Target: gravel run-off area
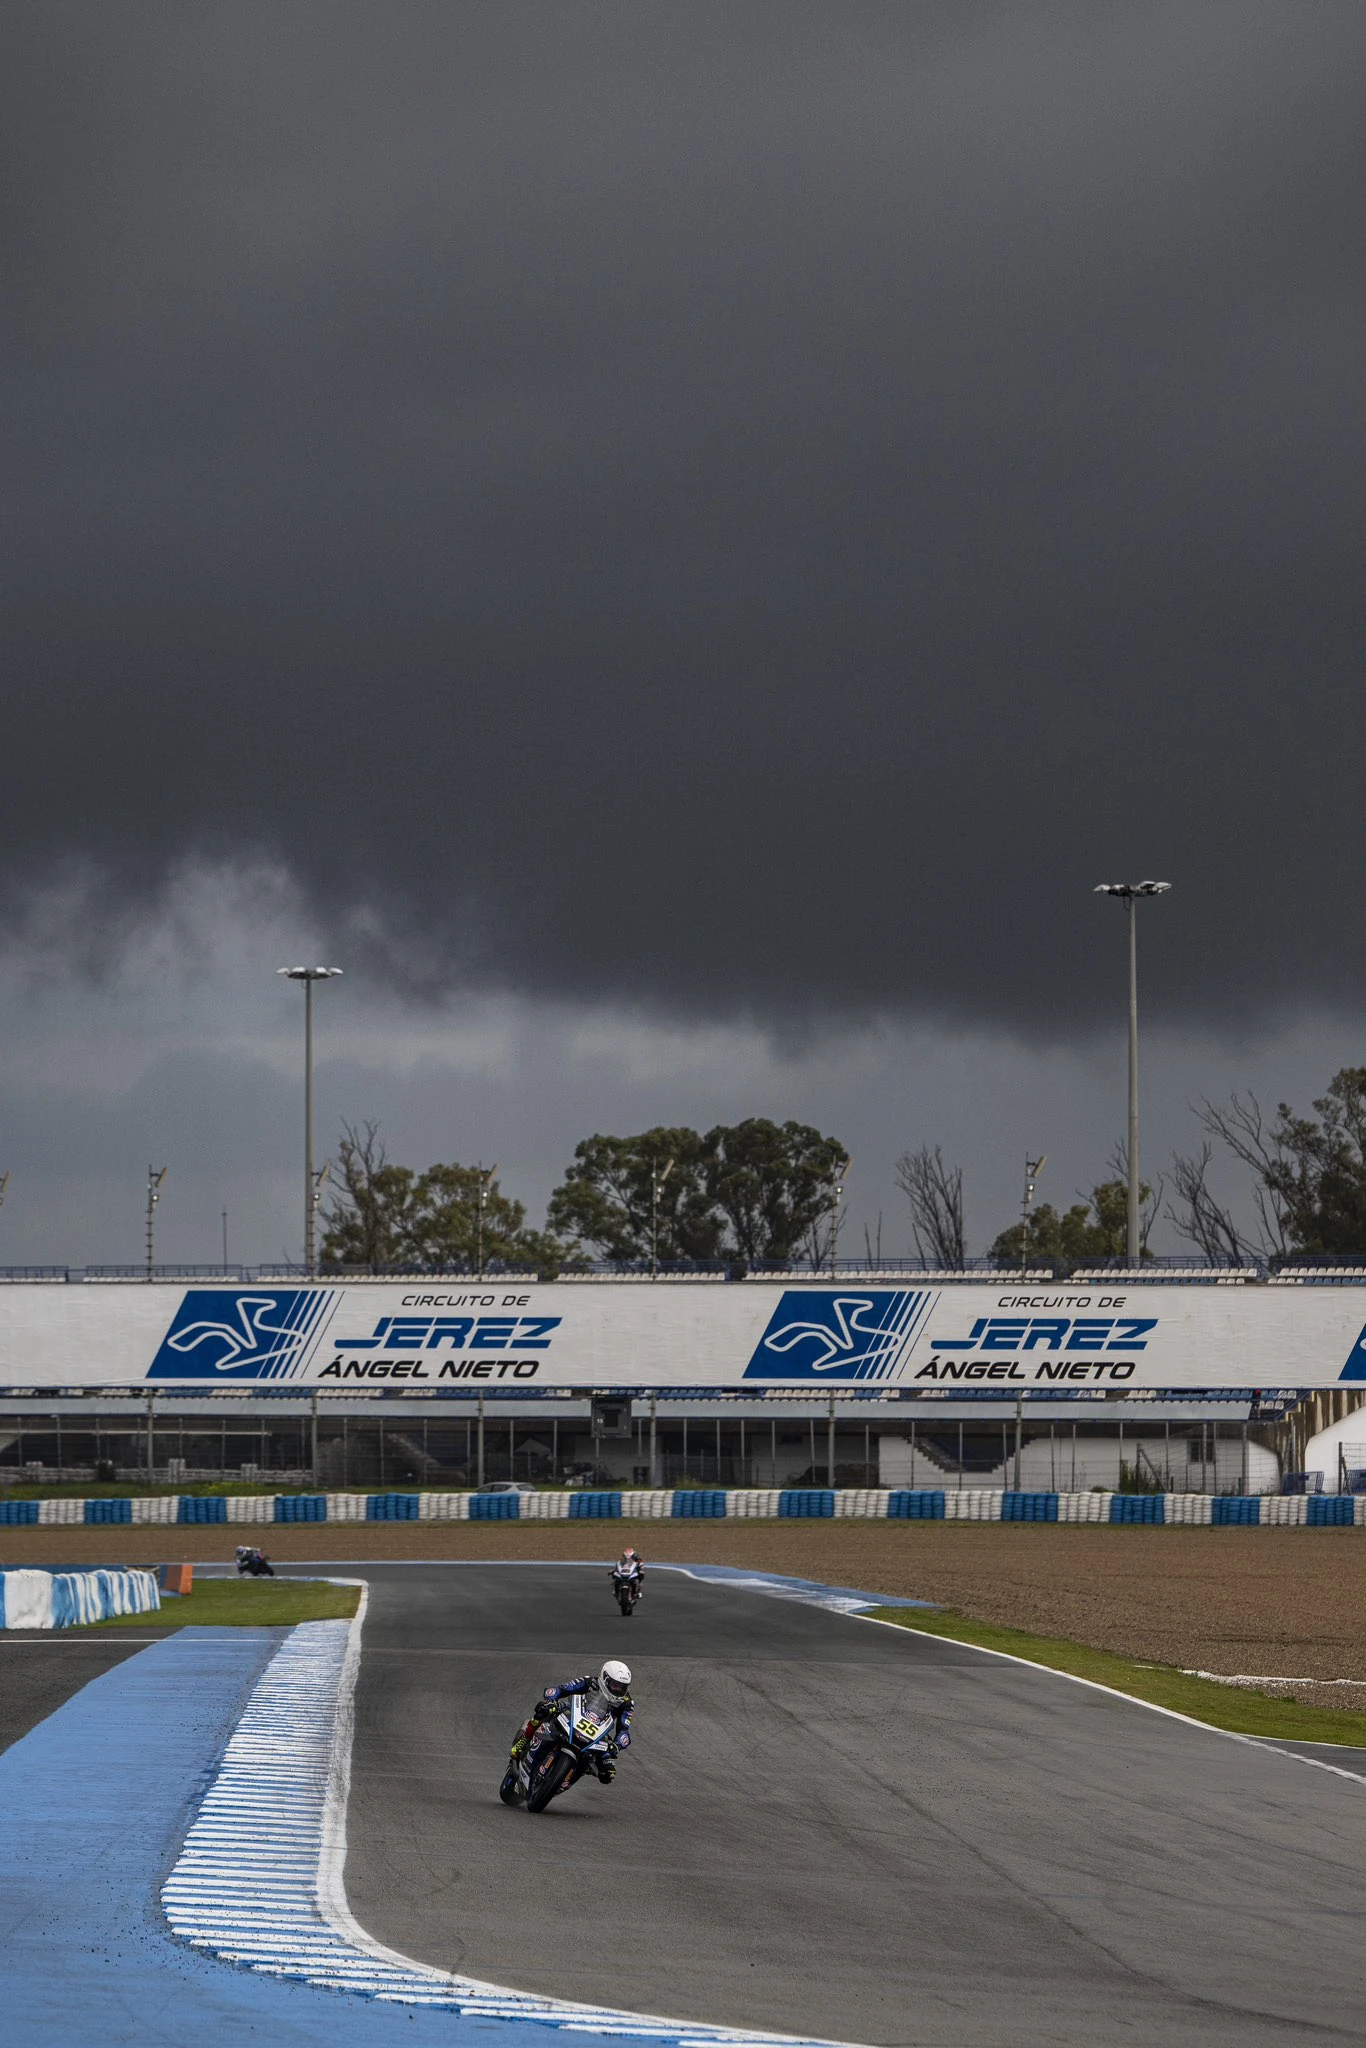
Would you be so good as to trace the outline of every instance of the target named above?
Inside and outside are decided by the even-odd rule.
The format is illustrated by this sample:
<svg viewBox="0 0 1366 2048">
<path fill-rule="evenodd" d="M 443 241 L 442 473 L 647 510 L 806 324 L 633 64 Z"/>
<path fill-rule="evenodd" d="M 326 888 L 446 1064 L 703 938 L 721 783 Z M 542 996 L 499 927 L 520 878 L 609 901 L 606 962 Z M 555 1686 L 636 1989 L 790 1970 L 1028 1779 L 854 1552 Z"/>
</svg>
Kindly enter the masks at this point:
<svg viewBox="0 0 1366 2048">
<path fill-rule="evenodd" d="M 496 1559 L 604 1561 L 633 1541 L 648 1560 L 719 1563 L 782 1573 L 942 1603 L 973 1619 L 1071 1639 L 1122 1655 L 1209 1672 L 1311 1680 L 1366 1679 L 1366 1530 L 1281 1530 L 807 1521 L 682 1523 L 277 1525 L 264 1530 L 227 1527 L 0 1529 L 0 1564 L 229 1563 L 236 1540 L 259 1540 L 277 1560 Z M 1316 1685 L 1294 1687 L 1295 1695 L 1318 1706 L 1359 1707 L 1366 1694 Z"/>
</svg>

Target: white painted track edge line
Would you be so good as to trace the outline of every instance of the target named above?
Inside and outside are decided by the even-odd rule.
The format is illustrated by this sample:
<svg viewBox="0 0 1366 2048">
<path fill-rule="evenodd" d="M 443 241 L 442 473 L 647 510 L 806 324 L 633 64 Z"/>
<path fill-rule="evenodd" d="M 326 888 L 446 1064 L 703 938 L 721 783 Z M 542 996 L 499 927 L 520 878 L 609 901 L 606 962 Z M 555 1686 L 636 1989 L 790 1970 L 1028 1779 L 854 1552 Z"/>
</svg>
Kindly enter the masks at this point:
<svg viewBox="0 0 1366 2048">
<path fill-rule="evenodd" d="M 1101 1693 L 1132 1706 L 1171 1719 L 1208 1734 L 1225 1738 L 1366 1785 L 1366 1775 L 1293 1750 L 1284 1749 L 1267 1739 L 1226 1729 L 1096 1681 L 1011 1653 L 1004 1652 L 955 1637 L 938 1637 L 928 1630 L 922 1631 L 866 1613 L 850 1613 L 851 1619 L 895 1630 L 903 1636 L 921 1634 L 933 1640 L 947 1641 L 985 1656 L 1007 1661 Z"/>
</svg>

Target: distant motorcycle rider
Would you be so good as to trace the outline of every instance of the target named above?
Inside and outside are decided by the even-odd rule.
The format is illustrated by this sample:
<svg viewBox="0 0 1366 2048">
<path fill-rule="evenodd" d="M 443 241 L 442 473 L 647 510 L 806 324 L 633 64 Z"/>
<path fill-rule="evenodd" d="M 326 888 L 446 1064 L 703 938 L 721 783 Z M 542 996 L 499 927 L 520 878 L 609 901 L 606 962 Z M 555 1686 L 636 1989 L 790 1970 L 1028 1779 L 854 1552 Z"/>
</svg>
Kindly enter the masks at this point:
<svg viewBox="0 0 1366 2048">
<path fill-rule="evenodd" d="M 515 1761 L 525 1754 L 532 1769 L 537 1752 L 550 1737 L 545 1725 L 554 1718 L 558 1701 L 573 1696 L 595 1696 L 612 1717 L 613 1733 L 605 1760 L 596 1765 L 598 1777 L 604 1785 L 613 1781 L 618 1753 L 631 1745 L 631 1718 L 634 1708 L 629 1667 L 620 1660 L 608 1659 L 597 1674 L 587 1674 L 547 1688 L 511 1747 L 511 1756 Z"/>
<path fill-rule="evenodd" d="M 633 1547 L 628 1546 L 622 1553 L 616 1564 L 609 1569 L 614 1590 L 624 1581 L 634 1580 L 637 1600 L 643 1596 L 645 1571 L 643 1560 Z"/>
</svg>

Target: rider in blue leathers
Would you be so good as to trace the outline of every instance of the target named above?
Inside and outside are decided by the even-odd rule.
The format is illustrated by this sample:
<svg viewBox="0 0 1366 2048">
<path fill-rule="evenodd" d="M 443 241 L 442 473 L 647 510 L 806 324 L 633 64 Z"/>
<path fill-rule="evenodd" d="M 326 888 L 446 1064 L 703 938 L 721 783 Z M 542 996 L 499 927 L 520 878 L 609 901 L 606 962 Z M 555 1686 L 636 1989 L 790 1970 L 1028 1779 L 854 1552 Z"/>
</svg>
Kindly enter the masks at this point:
<svg viewBox="0 0 1366 2048">
<path fill-rule="evenodd" d="M 531 1762 L 545 1737 L 542 1724 L 553 1718 L 557 1701 L 572 1696 L 592 1695 L 612 1716 L 614 1727 L 607 1760 L 598 1765 L 598 1775 L 602 1783 L 610 1783 L 615 1775 L 615 1757 L 631 1744 L 631 1719 L 634 1703 L 631 1693 L 631 1671 L 621 1660 L 612 1659 L 604 1663 L 598 1675 L 589 1674 L 547 1687 L 513 1746 L 514 1759 L 526 1751 Z"/>
</svg>

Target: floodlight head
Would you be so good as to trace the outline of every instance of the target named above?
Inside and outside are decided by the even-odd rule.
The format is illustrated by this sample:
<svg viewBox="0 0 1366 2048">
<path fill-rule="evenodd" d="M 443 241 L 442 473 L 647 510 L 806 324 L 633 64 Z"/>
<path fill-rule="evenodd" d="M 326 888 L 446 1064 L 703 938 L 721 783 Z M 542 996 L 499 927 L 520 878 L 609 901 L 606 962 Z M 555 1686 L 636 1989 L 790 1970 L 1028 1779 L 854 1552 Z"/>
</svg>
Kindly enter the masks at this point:
<svg viewBox="0 0 1366 2048">
<path fill-rule="evenodd" d="M 312 967 L 296 966 L 276 970 L 279 975 L 292 980 L 308 982 L 340 977 L 345 971 L 335 967 L 316 966 Z"/>
<path fill-rule="evenodd" d="M 1145 880 L 1137 883 L 1104 883 L 1096 886 L 1092 893 L 1101 893 L 1127 900 L 1158 895 L 1171 889 L 1171 883 L 1164 881 Z"/>
</svg>

